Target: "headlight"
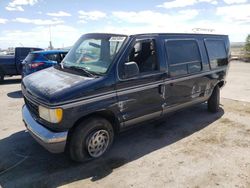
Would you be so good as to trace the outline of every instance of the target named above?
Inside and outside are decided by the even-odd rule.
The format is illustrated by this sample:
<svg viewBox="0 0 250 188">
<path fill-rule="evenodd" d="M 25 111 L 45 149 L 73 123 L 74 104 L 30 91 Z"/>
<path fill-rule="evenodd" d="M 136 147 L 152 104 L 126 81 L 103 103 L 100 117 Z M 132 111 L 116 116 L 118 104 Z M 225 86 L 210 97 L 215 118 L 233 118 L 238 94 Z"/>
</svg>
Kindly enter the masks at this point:
<svg viewBox="0 0 250 188">
<path fill-rule="evenodd" d="M 39 106 L 39 116 L 45 120 L 52 123 L 58 123 L 62 120 L 63 114 L 63 110 L 61 108 L 55 109 L 49 109 L 42 106 Z"/>
</svg>

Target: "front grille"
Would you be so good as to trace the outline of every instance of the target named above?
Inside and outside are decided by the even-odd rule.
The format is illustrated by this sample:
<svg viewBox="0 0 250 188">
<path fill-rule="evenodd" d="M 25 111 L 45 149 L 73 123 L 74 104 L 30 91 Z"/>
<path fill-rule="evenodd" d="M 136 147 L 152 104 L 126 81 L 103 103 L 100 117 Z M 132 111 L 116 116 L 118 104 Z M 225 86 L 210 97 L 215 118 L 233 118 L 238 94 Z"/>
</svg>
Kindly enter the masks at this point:
<svg viewBox="0 0 250 188">
<path fill-rule="evenodd" d="M 39 117 L 38 105 L 35 104 L 30 101 L 25 97 L 24 98 L 25 103 L 29 110 L 34 116 L 35 114 L 35 117 Z"/>
</svg>

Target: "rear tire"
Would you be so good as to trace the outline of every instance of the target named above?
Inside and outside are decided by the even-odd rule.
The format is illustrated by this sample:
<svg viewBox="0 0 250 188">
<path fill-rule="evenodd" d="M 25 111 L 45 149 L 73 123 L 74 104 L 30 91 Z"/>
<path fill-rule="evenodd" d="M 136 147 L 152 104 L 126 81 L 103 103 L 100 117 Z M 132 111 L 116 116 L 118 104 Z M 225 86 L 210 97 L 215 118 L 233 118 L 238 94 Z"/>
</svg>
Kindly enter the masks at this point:
<svg viewBox="0 0 250 188">
<path fill-rule="evenodd" d="M 218 85 L 217 84 L 214 88 L 213 92 L 212 93 L 212 94 L 207 102 L 208 110 L 209 111 L 213 113 L 215 113 L 219 111 L 220 99 L 220 89 Z"/>
<path fill-rule="evenodd" d="M 3 83 L 4 79 L 4 73 L 0 68 L 0 84 Z"/>
<path fill-rule="evenodd" d="M 114 137 L 114 133 L 113 128 L 110 122 L 103 118 L 94 116 L 96 117 L 91 117 L 85 120 L 78 125 L 73 131 L 70 138 L 68 147 L 69 154 L 71 159 L 78 162 L 83 162 L 90 159 L 94 159 L 103 156 L 110 147 L 112 145 Z"/>
</svg>

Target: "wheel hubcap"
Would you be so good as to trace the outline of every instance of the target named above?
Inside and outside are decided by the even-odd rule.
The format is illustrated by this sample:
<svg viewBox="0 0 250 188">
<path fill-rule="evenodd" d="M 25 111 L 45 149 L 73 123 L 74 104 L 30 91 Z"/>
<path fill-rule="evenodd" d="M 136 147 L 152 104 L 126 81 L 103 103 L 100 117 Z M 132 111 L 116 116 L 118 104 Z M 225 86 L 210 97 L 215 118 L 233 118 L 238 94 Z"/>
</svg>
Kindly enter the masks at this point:
<svg viewBox="0 0 250 188">
<path fill-rule="evenodd" d="M 109 144 L 109 139 L 110 141 L 109 134 L 106 130 L 100 130 L 96 132 L 95 132 L 91 135 L 87 145 L 88 151 L 91 157 L 97 158 L 98 157 L 102 155 L 106 150 Z"/>
</svg>

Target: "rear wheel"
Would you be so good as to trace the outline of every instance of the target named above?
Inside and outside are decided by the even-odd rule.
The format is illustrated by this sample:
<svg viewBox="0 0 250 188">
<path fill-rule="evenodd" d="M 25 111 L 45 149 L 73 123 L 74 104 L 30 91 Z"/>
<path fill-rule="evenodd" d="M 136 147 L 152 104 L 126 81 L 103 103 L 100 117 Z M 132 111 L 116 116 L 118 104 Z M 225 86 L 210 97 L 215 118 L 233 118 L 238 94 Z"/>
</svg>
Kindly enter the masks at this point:
<svg viewBox="0 0 250 188">
<path fill-rule="evenodd" d="M 207 100 L 208 110 L 209 111 L 213 113 L 215 113 L 219 111 L 220 99 L 220 89 L 218 85 L 217 84 L 214 88 L 213 92 L 208 101 Z"/>
<path fill-rule="evenodd" d="M 69 153 L 72 160 L 80 162 L 86 161 L 86 160 L 100 157 L 109 149 L 113 142 L 114 134 L 113 128 L 110 122 L 103 118 L 99 117 L 92 117 L 85 120 L 76 127 L 72 134 L 71 138 L 69 142 Z"/>
<path fill-rule="evenodd" d="M 4 73 L 0 68 L 0 82 L 1 84 L 4 80 Z"/>
</svg>

